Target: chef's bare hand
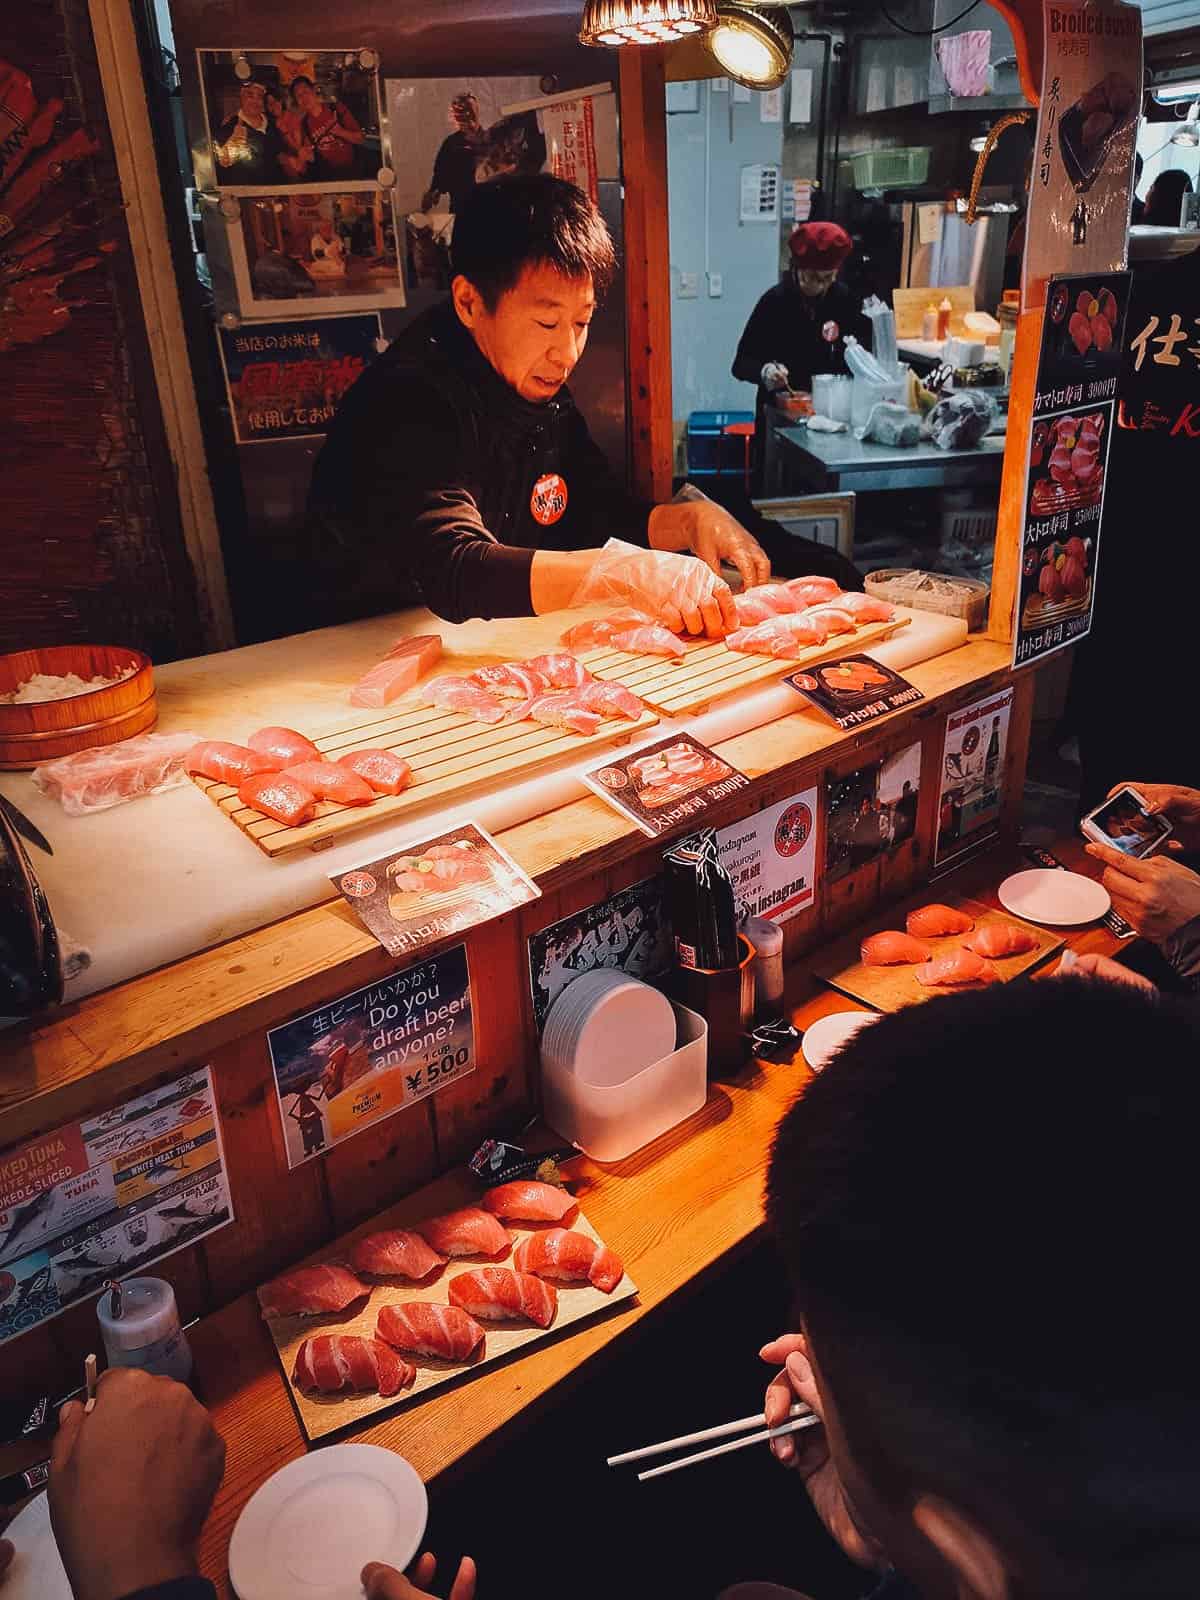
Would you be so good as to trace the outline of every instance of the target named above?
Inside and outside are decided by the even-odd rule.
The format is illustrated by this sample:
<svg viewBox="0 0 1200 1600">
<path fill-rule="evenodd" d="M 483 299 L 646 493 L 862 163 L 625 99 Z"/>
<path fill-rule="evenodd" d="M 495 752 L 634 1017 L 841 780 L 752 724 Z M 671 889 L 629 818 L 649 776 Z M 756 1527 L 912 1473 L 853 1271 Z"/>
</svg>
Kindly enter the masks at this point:
<svg viewBox="0 0 1200 1600">
<path fill-rule="evenodd" d="M 48 1491 L 52 1528 L 76 1600 L 118 1600 L 138 1590 L 197 1572 L 195 1546 L 224 1471 L 225 1447 L 204 1409 L 182 1383 L 120 1367 L 106 1372 L 99 1379 L 95 1408 L 89 1416 L 78 1401 L 63 1406 L 53 1448 Z"/>
<path fill-rule="evenodd" d="M 762 385 L 769 393 L 776 393 L 788 389 L 790 382 L 790 375 L 788 369 L 783 364 L 776 362 L 768 362 L 762 367 L 760 376 Z"/>
<path fill-rule="evenodd" d="M 1086 846 L 1087 853 L 1107 866 L 1101 881 L 1111 896 L 1114 909 L 1141 935 L 1160 945 L 1179 929 L 1200 915 L 1200 874 L 1162 855 L 1142 860 L 1128 856 L 1109 846 L 1090 841 Z"/>
<path fill-rule="evenodd" d="M 1092 977 L 1105 981 L 1123 984 L 1152 993 L 1158 993 L 1155 984 L 1143 975 L 1107 957 L 1097 954 L 1086 954 L 1075 957 L 1069 968 L 1062 970 L 1062 975 Z"/>
<path fill-rule="evenodd" d="M 762 1347 L 759 1357 L 772 1364 L 783 1364 L 766 1391 L 764 1415 L 769 1427 L 777 1427 L 787 1420 L 791 1406 L 798 1401 L 806 1403 L 823 1423 L 770 1441 L 770 1448 L 780 1462 L 799 1473 L 816 1512 L 832 1537 L 854 1563 L 880 1571 L 888 1567 L 887 1557 L 856 1514 L 830 1454 L 823 1419 L 823 1404 L 810 1361 L 806 1337 L 799 1334 L 785 1334 Z"/>
<path fill-rule="evenodd" d="M 436 1577 L 436 1558 L 426 1551 L 414 1563 L 411 1580 L 392 1567 L 381 1563 L 368 1563 L 360 1574 L 366 1600 L 432 1600 L 431 1585 Z M 449 1593 L 448 1600 L 474 1600 L 476 1588 L 476 1568 L 472 1557 L 463 1556 Z"/>
<path fill-rule="evenodd" d="M 1172 823 L 1176 835 L 1167 844 L 1172 850 L 1200 848 L 1200 791 L 1184 786 L 1126 781 L 1114 786 L 1109 792 L 1108 799 L 1124 788 L 1133 788 L 1146 800 L 1148 811 L 1162 815 Z"/>
</svg>

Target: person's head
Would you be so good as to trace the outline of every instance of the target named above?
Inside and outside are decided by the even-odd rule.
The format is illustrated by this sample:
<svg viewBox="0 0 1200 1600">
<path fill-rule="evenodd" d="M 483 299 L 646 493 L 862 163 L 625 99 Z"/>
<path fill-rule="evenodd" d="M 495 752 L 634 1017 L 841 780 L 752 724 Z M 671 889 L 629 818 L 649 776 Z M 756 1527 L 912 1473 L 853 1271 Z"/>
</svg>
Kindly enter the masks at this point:
<svg viewBox="0 0 1200 1600">
<path fill-rule="evenodd" d="M 785 1259 L 828 1415 L 830 1449 L 858 1513 L 926 1600 L 1052 1597 L 1056 1600 L 1178 1600 L 1195 1594 L 1200 1563 L 1200 1395 L 1192 1321 L 1196 1130 L 1200 1123 L 1200 1020 L 1172 1003 L 1127 987 L 1071 978 L 1016 982 L 907 1007 L 857 1034 L 783 1119 L 770 1162 L 767 1216 Z"/>
<path fill-rule="evenodd" d="M 325 217 L 319 218 L 317 226 L 319 234 L 326 239 L 331 239 L 334 231 L 334 225 L 332 219 Z"/>
<path fill-rule="evenodd" d="M 291 89 L 297 106 L 301 113 L 311 114 L 321 110 L 321 100 L 312 80 L 305 76 L 299 75 L 292 80 Z"/>
<path fill-rule="evenodd" d="M 792 282 L 803 295 L 815 298 L 827 292 L 836 279 L 840 267 L 852 252 L 853 246 L 849 234 L 837 224 L 823 221 L 798 224 L 789 238 Z"/>
<path fill-rule="evenodd" d="M 610 285 L 616 265 L 612 241 L 600 212 L 579 188 L 548 173 L 501 178 L 476 187 L 456 217 L 451 249 L 453 302 L 458 316 L 492 366 L 525 400 L 549 401 L 570 375 L 583 351 L 597 298 Z"/>
<path fill-rule="evenodd" d="M 1183 196 L 1192 192 L 1192 183 L 1189 175 L 1180 169 L 1171 169 L 1159 174 L 1151 184 L 1146 197 L 1143 224 L 1178 228 L 1180 222 Z"/>
<path fill-rule="evenodd" d="M 449 112 L 450 124 L 462 132 L 476 130 L 480 126 L 479 103 L 474 94 L 465 91 L 454 96 L 450 103 Z"/>
<path fill-rule="evenodd" d="M 252 79 L 241 84 L 239 95 L 239 108 L 247 116 L 258 121 L 264 114 L 265 88 L 263 84 Z"/>
</svg>

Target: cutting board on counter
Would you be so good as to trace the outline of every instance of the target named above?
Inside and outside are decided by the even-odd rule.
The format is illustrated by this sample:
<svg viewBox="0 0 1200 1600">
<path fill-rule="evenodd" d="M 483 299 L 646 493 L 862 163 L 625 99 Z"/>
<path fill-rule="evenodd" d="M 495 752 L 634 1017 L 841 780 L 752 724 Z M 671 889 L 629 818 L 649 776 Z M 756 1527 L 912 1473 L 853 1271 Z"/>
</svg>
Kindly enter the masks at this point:
<svg viewBox="0 0 1200 1600">
<path fill-rule="evenodd" d="M 973 917 L 975 928 L 994 923 L 1026 929 L 1038 939 L 1035 948 L 1024 954 L 990 961 L 1002 981 L 1008 981 L 1033 969 L 1062 947 L 1064 938 L 969 898 L 953 895 L 941 896 L 927 889 L 876 917 L 830 946 L 813 963 L 814 974 L 836 989 L 879 1010 L 890 1012 L 941 994 L 959 992 L 958 988 L 928 988 L 918 983 L 916 966 L 877 967 L 864 965 L 860 957 L 860 945 L 869 935 L 888 929 L 904 931 L 907 913 L 930 903 L 947 904 Z M 937 956 L 955 950 L 970 933 L 923 940 Z M 981 990 L 985 985 L 976 983 L 961 987 Z"/>
<path fill-rule="evenodd" d="M 622 683 L 665 717 L 697 713 L 725 696 L 759 686 L 814 664 L 862 651 L 909 625 L 910 615 L 899 611 L 890 621 L 869 623 L 808 649 L 796 658 L 778 659 L 730 650 L 723 641 L 696 641 L 688 644 L 684 657 L 670 657 L 603 649 L 581 653 L 581 659 L 595 678 Z"/>
<path fill-rule="evenodd" d="M 296 827 L 286 825 L 240 803 L 235 787 L 194 775 L 193 782 L 270 858 L 303 848 L 325 849 L 349 831 L 394 818 L 435 798 L 451 803 L 479 785 L 506 778 L 528 777 L 532 769 L 568 757 L 626 742 L 658 722 L 656 714 L 646 710 L 637 721 L 616 717 L 604 720 L 593 735 L 583 735 L 525 720 L 498 727 L 430 706 L 398 706 L 372 713 L 352 727 L 313 739 L 323 755 L 332 760 L 359 749 L 378 748 L 392 750 L 411 764 L 414 782 L 399 796 L 380 795 L 369 805 L 351 806 L 319 802 L 314 820 Z"/>
</svg>

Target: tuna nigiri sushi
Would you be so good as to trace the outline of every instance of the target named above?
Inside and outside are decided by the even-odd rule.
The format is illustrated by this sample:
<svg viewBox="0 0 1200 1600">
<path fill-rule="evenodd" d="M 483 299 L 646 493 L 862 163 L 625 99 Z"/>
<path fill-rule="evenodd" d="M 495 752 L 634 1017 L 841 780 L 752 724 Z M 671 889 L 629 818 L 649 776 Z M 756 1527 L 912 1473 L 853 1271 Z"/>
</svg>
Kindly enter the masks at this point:
<svg viewBox="0 0 1200 1600">
<path fill-rule="evenodd" d="M 267 1317 L 328 1314 L 342 1311 L 349 1305 L 370 1292 L 368 1285 L 360 1280 L 354 1272 L 340 1264 L 327 1263 L 293 1269 L 257 1290 L 262 1314 Z"/>
<path fill-rule="evenodd" d="M 499 1185 L 487 1191 L 481 1199 L 481 1206 L 492 1214 L 509 1221 L 560 1221 L 576 1208 L 576 1201 L 565 1189 L 535 1180 L 518 1180 Z"/>
<path fill-rule="evenodd" d="M 581 702 L 578 689 L 546 693 L 533 700 L 528 709 L 528 714 L 534 721 L 550 726 L 559 727 L 585 735 L 594 735 L 603 718 L 599 712 L 587 709 Z"/>
<path fill-rule="evenodd" d="M 406 760 L 392 751 L 384 749 L 361 749 L 337 758 L 336 764 L 360 777 L 376 792 L 396 795 L 412 783 L 412 768 Z"/>
<path fill-rule="evenodd" d="M 935 938 L 970 932 L 974 925 L 973 919 L 964 912 L 947 905 L 935 903 L 912 910 L 906 918 L 907 933 L 917 938 Z"/>
<path fill-rule="evenodd" d="M 521 1242 L 514 1254 L 514 1264 L 518 1271 L 533 1274 L 544 1279 L 567 1282 L 587 1281 L 604 1293 L 610 1293 L 621 1280 L 624 1270 L 621 1260 L 612 1250 L 582 1233 L 556 1227 L 543 1233 L 531 1234 Z"/>
<path fill-rule="evenodd" d="M 353 806 L 371 803 L 374 798 L 374 790 L 361 776 L 336 762 L 320 760 L 304 761 L 286 769 L 282 775 L 293 780 L 312 792 L 320 800 Z"/>
<path fill-rule="evenodd" d="M 772 617 L 750 628 L 740 629 L 726 636 L 727 648 L 746 653 L 752 653 L 780 658 L 795 658 L 811 646 L 824 643 L 834 629 L 827 616 L 823 617 L 815 612 L 806 612 Z"/>
<path fill-rule="evenodd" d="M 885 930 L 863 940 L 860 949 L 862 964 L 869 966 L 911 965 L 929 961 L 933 953 L 931 947 L 907 934 L 894 930 Z"/>
<path fill-rule="evenodd" d="M 686 653 L 684 644 L 653 617 L 633 608 L 622 608 L 603 619 L 574 625 L 562 636 L 562 643 L 569 649 L 576 650 L 608 645 L 617 650 L 679 658 Z"/>
<path fill-rule="evenodd" d="M 393 1396 L 413 1383 L 416 1373 L 415 1366 L 397 1356 L 393 1350 L 379 1340 L 353 1335 L 317 1335 L 304 1340 L 297 1353 L 292 1382 L 305 1391 L 332 1394 L 348 1391 L 377 1392 L 383 1397 Z"/>
<path fill-rule="evenodd" d="M 249 747 L 272 761 L 277 770 L 283 770 L 302 762 L 323 760 L 320 751 L 306 736 L 286 727 L 270 726 L 259 730 L 250 736 L 247 742 Z"/>
<path fill-rule="evenodd" d="M 788 580 L 786 585 L 796 597 L 800 606 L 809 606 L 828 601 L 842 592 L 838 583 L 831 578 L 822 576 L 805 576 Z"/>
<path fill-rule="evenodd" d="M 836 598 L 835 604 L 837 610 L 847 613 L 859 624 L 877 621 L 891 621 L 895 614 L 895 606 L 863 593 L 850 592 L 839 594 Z"/>
<path fill-rule="evenodd" d="M 494 1216 L 477 1207 L 469 1207 L 430 1219 L 419 1225 L 417 1231 L 440 1254 L 447 1257 L 482 1256 L 497 1259 L 508 1253 L 512 1237 Z"/>
<path fill-rule="evenodd" d="M 399 1277 L 416 1281 L 424 1278 L 445 1263 L 445 1258 L 432 1249 L 421 1236 L 411 1231 L 396 1229 L 373 1233 L 359 1240 L 349 1252 L 350 1263 L 356 1272 L 368 1277 Z"/>
<path fill-rule="evenodd" d="M 593 679 L 573 691 L 573 697 L 582 708 L 605 717 L 620 716 L 636 721 L 642 714 L 645 705 L 634 693 L 621 684 Z"/>
<path fill-rule="evenodd" d="M 203 741 L 190 748 L 183 758 L 186 772 L 236 786 L 245 778 L 279 770 L 276 761 L 247 747 L 224 741 Z"/>
<path fill-rule="evenodd" d="M 975 983 L 988 983 L 996 980 L 997 974 L 987 962 L 969 950 L 956 949 L 935 957 L 917 969 L 916 976 L 919 982 L 926 987 L 951 987 Z"/>
<path fill-rule="evenodd" d="M 460 712 L 486 723 L 497 723 L 505 720 L 507 713 L 504 704 L 496 697 L 464 678 L 444 676 L 431 680 L 421 691 L 423 700 L 444 710 Z"/>
<path fill-rule="evenodd" d="M 427 635 L 398 641 L 383 659 L 367 672 L 350 691 L 349 699 L 352 706 L 381 707 L 388 704 L 417 683 L 422 675 L 430 669 L 441 656 L 443 643 L 438 635 Z"/>
<path fill-rule="evenodd" d="M 754 586 L 735 597 L 735 608 L 739 625 L 752 625 L 774 615 L 789 614 L 802 610 L 802 603 L 796 594 L 786 583 L 778 582 Z"/>
<path fill-rule="evenodd" d="M 465 1311 L 458 1307 L 423 1301 L 388 1304 L 381 1308 L 377 1320 L 377 1336 L 397 1349 L 414 1354 L 457 1362 L 468 1361 L 485 1340 L 485 1330 Z"/>
<path fill-rule="evenodd" d="M 963 947 L 982 957 L 993 959 L 998 959 L 1025 954 L 1037 948 L 1038 940 L 1032 930 L 1008 923 L 987 923 L 975 929 L 963 942 Z"/>
<path fill-rule="evenodd" d="M 572 689 L 586 682 L 590 675 L 584 666 L 575 656 L 564 651 L 544 654 L 533 658 L 523 663 L 526 668 L 540 674 L 551 688 L 558 690 Z"/>
<path fill-rule="evenodd" d="M 278 772 L 270 772 L 248 777 L 238 784 L 237 793 L 240 803 L 289 826 L 296 826 L 312 819 L 315 814 L 316 798 L 312 791 L 290 777 Z"/>
<path fill-rule="evenodd" d="M 853 631 L 858 625 L 853 615 L 843 609 L 836 603 L 823 603 L 816 606 L 806 608 L 801 617 L 811 625 L 819 621 L 826 626 L 828 634 L 834 635 Z"/>
<path fill-rule="evenodd" d="M 548 680 L 539 672 L 520 662 L 513 662 L 502 665 L 483 667 L 470 674 L 467 681 L 500 698 L 528 700 L 544 692 L 549 687 Z"/>
<path fill-rule="evenodd" d="M 545 1329 L 553 1322 L 557 1308 L 557 1294 L 552 1286 L 534 1275 L 503 1268 L 481 1268 L 458 1275 L 450 1281 L 448 1293 L 450 1302 L 475 1318 L 486 1321 L 529 1320 Z"/>
</svg>

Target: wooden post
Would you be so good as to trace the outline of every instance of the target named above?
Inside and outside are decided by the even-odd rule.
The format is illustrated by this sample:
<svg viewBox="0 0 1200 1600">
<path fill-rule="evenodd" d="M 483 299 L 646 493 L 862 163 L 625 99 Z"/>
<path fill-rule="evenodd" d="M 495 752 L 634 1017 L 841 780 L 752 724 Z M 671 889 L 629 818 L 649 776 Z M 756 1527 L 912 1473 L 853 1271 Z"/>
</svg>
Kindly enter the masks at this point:
<svg viewBox="0 0 1200 1600">
<path fill-rule="evenodd" d="M 629 405 L 633 487 L 638 494 L 657 503 L 670 498 L 673 468 L 669 243 L 664 53 L 661 47 L 627 47 L 619 50 L 621 151 L 624 186 L 625 267 Z"/>
</svg>

